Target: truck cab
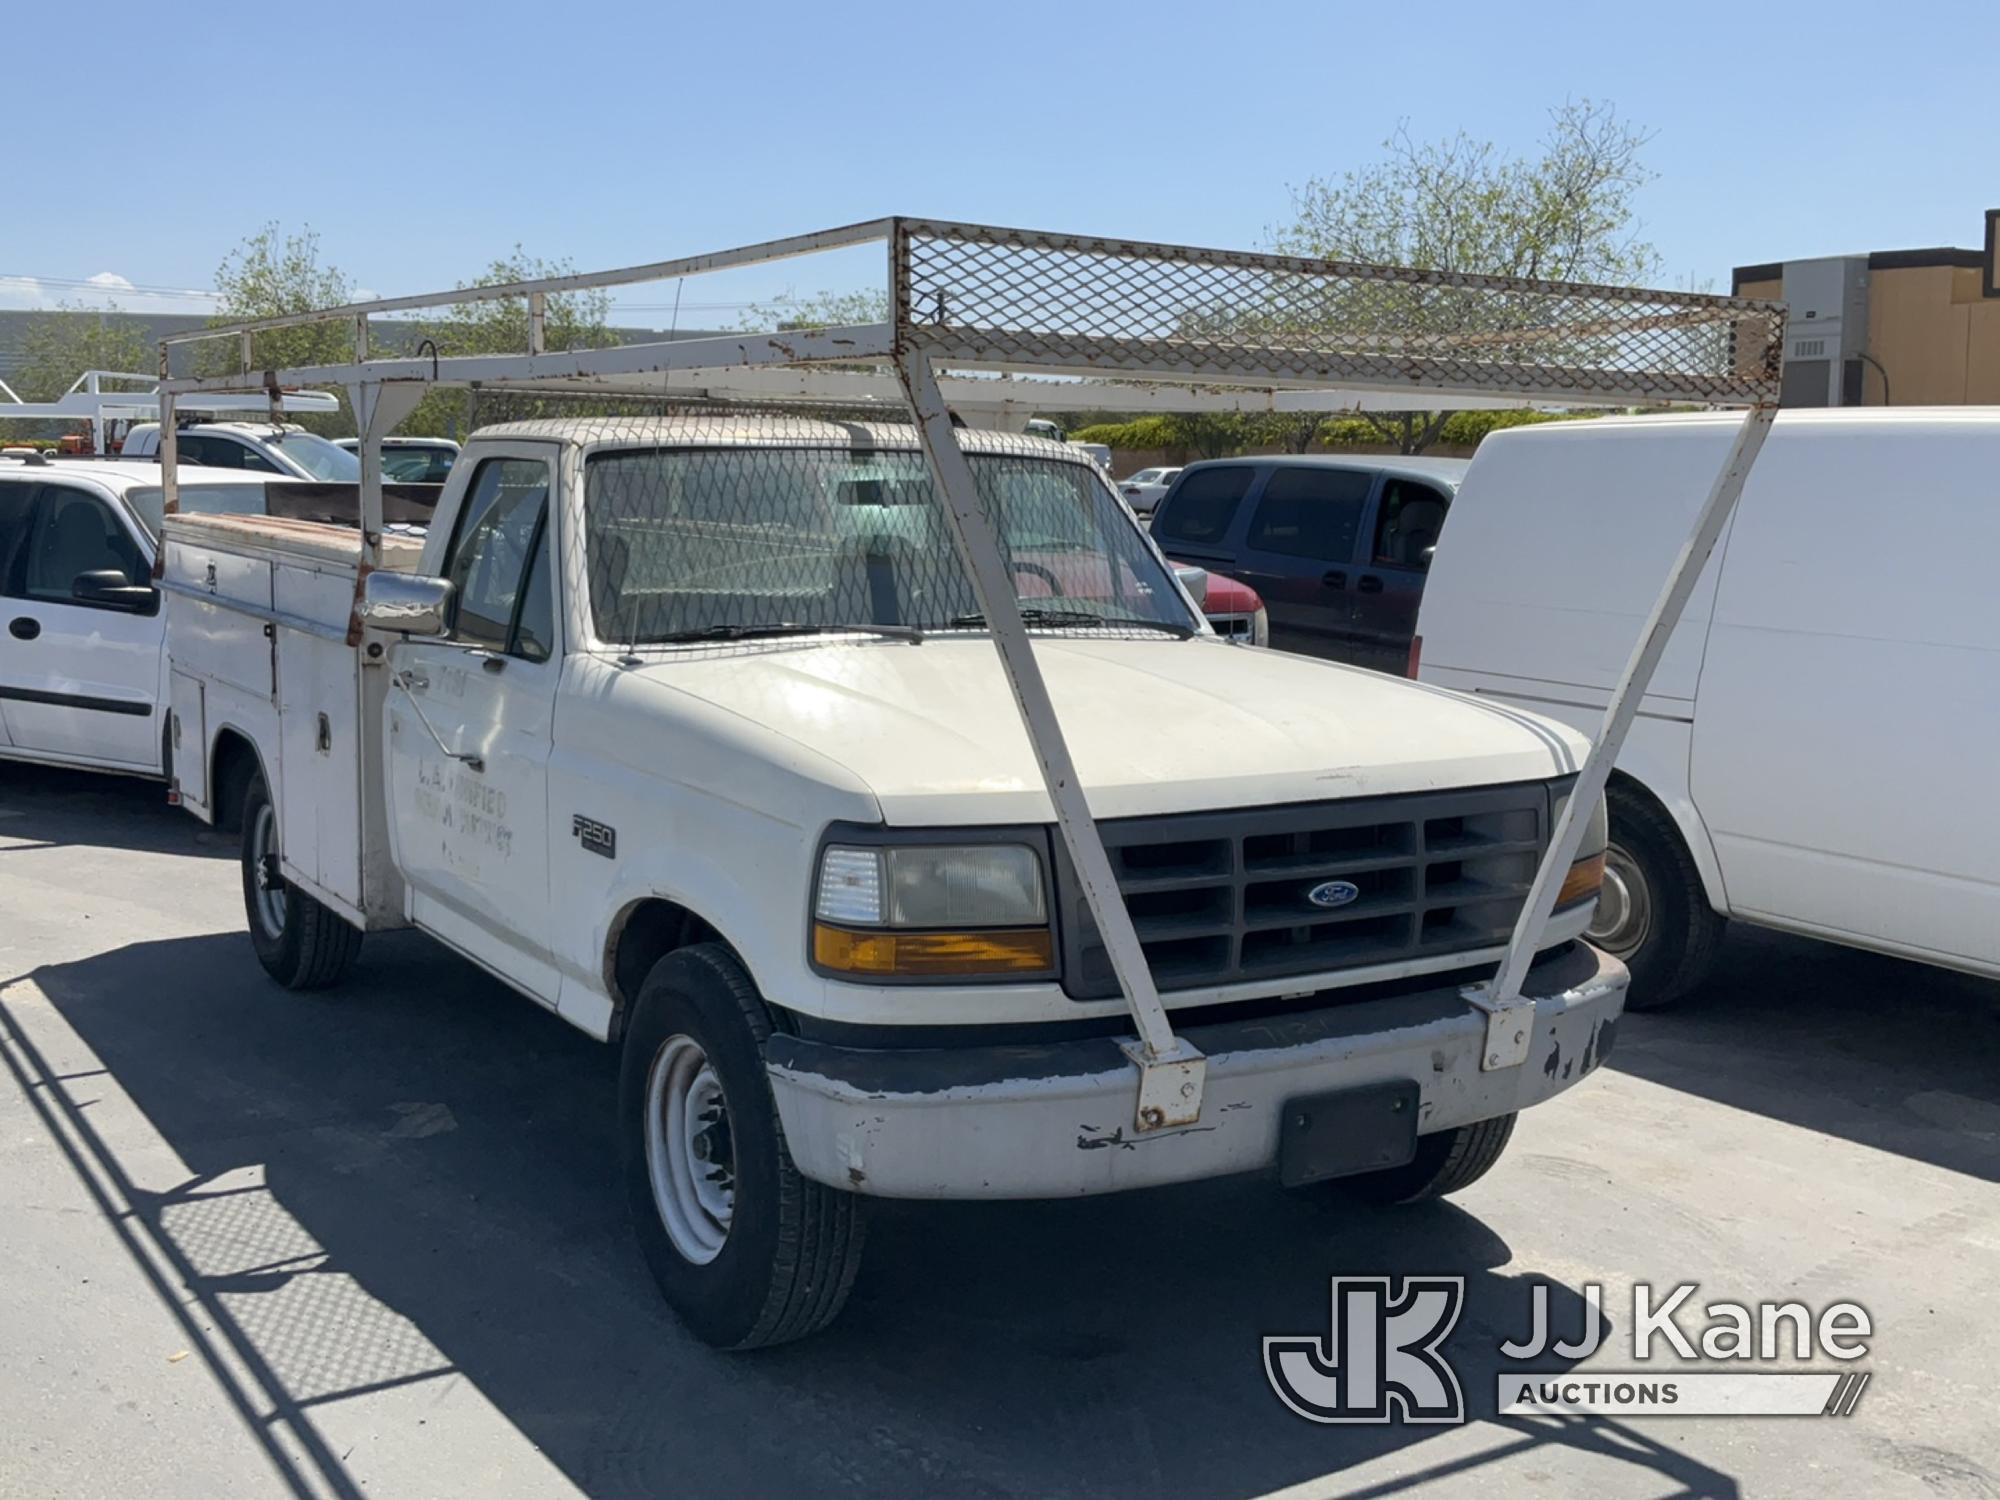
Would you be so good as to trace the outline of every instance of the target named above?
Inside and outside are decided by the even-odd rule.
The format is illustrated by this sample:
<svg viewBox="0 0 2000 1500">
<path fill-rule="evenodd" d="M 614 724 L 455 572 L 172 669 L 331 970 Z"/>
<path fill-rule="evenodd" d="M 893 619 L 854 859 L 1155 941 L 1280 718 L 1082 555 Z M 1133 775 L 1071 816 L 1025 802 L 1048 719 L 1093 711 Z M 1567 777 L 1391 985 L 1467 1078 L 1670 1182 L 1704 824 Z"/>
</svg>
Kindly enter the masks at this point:
<svg viewBox="0 0 2000 1500">
<path fill-rule="evenodd" d="M 1162 999 L 1207 1055 L 1211 1104 L 1198 1126 L 1132 1141 L 1128 1015 L 983 615 L 956 556 L 912 426 L 749 417 L 547 421 L 484 429 L 466 443 L 425 540 L 389 539 L 355 599 L 360 538 L 263 518 L 170 517 L 166 573 L 178 732 L 203 751 L 178 767 L 181 796 L 199 817 L 242 822 L 248 926 L 265 969 L 294 989 L 337 982 L 364 930 L 413 924 L 591 1035 L 621 1046 L 623 1164 L 640 1241 L 662 1290 L 700 1335 L 728 1347 L 796 1338 L 834 1316 L 858 1260 L 863 1199 L 1071 1196 L 1248 1171 L 1303 1187 L 1341 1176 L 1386 1199 L 1455 1191 L 1497 1160 L 1516 1112 L 1573 1085 L 1604 1059 L 1619 1009 L 1623 969 L 1580 941 L 1601 875 L 1602 829 L 1587 838 L 1530 978 L 1520 1066 L 1490 1067 L 1487 1022 L 1462 993 L 1500 958 L 1587 746 L 1580 734 L 1530 715 L 1322 661 L 1234 649 L 1218 638 L 1093 459 L 1072 444 L 968 430 L 956 438 L 997 521 L 1021 611 Z M 1285 1123 L 1307 1099 L 1328 1101 L 1322 1138 Z"/>
</svg>

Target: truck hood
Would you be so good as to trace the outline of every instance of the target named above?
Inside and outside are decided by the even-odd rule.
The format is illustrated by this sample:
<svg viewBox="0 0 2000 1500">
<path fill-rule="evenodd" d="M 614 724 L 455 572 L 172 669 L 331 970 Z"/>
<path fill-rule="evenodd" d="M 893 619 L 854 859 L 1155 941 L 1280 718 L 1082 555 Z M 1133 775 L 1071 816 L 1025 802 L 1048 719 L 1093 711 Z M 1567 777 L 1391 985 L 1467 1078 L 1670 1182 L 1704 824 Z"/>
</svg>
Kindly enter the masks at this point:
<svg viewBox="0 0 2000 1500">
<path fill-rule="evenodd" d="M 1095 814 L 1101 818 L 1387 794 L 1551 778 L 1579 768 L 1588 742 L 1563 724 L 1438 688 L 1296 655 L 1234 646 L 1210 638 L 1145 640 L 1036 637 L 1035 652 Z M 660 658 L 631 672 L 663 694 L 686 695 L 843 766 L 871 790 L 887 823 L 907 825 L 1044 822 L 1054 815 L 993 643 L 984 636 L 932 638 L 917 646 L 895 641 L 792 642 Z"/>
</svg>

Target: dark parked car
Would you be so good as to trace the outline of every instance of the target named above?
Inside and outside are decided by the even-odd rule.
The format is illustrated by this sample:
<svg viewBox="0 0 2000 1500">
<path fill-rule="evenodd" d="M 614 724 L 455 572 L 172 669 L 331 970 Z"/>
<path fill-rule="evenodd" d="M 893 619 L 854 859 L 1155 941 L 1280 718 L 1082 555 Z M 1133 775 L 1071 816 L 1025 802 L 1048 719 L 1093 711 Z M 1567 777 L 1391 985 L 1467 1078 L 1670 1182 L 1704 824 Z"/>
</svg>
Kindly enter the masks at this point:
<svg viewBox="0 0 2000 1500">
<path fill-rule="evenodd" d="M 1428 562 L 1468 460 L 1382 457 L 1262 456 L 1202 462 L 1185 467 L 1154 513 L 1152 532 L 1167 555 L 1239 577 L 1261 595 L 1268 613 L 1271 646 L 1399 673 L 1406 672 Z"/>
</svg>

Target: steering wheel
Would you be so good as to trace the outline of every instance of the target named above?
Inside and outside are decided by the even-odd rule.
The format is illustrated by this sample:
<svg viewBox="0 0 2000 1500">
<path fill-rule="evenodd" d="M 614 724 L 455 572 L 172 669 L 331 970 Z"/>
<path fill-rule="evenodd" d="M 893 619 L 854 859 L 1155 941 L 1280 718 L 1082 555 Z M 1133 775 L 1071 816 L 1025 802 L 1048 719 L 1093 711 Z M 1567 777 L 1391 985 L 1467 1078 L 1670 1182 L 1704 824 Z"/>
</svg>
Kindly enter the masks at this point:
<svg viewBox="0 0 2000 1500">
<path fill-rule="evenodd" d="M 1065 591 L 1054 573 L 1044 566 L 1030 562 L 1015 560 L 1011 562 L 1012 569 L 1017 573 L 1027 573 L 1039 577 L 1048 585 L 1052 597 L 1065 597 Z"/>
</svg>

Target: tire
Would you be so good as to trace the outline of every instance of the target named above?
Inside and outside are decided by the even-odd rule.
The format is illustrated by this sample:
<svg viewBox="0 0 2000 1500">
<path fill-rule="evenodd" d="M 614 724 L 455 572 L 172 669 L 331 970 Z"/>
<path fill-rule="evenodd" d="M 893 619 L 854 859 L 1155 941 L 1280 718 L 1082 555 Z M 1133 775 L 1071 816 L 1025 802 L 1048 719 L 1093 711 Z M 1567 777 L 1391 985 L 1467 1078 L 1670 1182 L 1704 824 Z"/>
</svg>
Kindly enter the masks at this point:
<svg viewBox="0 0 2000 1500">
<path fill-rule="evenodd" d="M 1416 1156 L 1403 1166 L 1337 1180 L 1333 1185 L 1349 1195 L 1377 1205 L 1405 1204 L 1443 1197 L 1466 1188 L 1486 1174 L 1498 1160 L 1512 1135 L 1517 1117 L 1512 1113 L 1418 1138 Z"/>
<path fill-rule="evenodd" d="M 277 874 L 278 831 L 274 809 L 261 770 L 249 775 L 241 806 L 241 868 L 246 917 L 253 946 L 263 969 L 288 990 L 309 990 L 330 987 L 345 977 L 357 954 L 364 934 L 342 917 Z"/>
<path fill-rule="evenodd" d="M 789 1156 L 765 1069 L 764 1045 L 772 1030 L 770 1012 L 736 957 L 720 944 L 700 944 L 674 951 L 655 964 L 640 990 L 624 1038 L 619 1087 L 620 1134 L 630 1216 L 646 1260 L 663 1296 L 698 1338 L 718 1349 L 753 1349 L 800 1339 L 829 1325 L 844 1305 L 861 1259 L 867 1207 L 858 1196 L 804 1179 Z M 730 1177 L 721 1185 L 715 1179 L 717 1099 Z M 672 1121 L 711 1121 L 691 1135 Z M 727 1209 L 715 1216 L 717 1187 Z"/>
<path fill-rule="evenodd" d="M 1605 888 L 1587 934 L 1593 943 L 1624 962 L 1632 974 L 1625 1004 L 1632 1011 L 1655 1010 L 1674 1004 L 1703 983 L 1712 967 L 1726 921 L 1711 908 L 1699 874 L 1675 824 L 1651 798 L 1630 785 L 1614 783 L 1608 790 L 1610 844 L 1607 849 Z"/>
</svg>

